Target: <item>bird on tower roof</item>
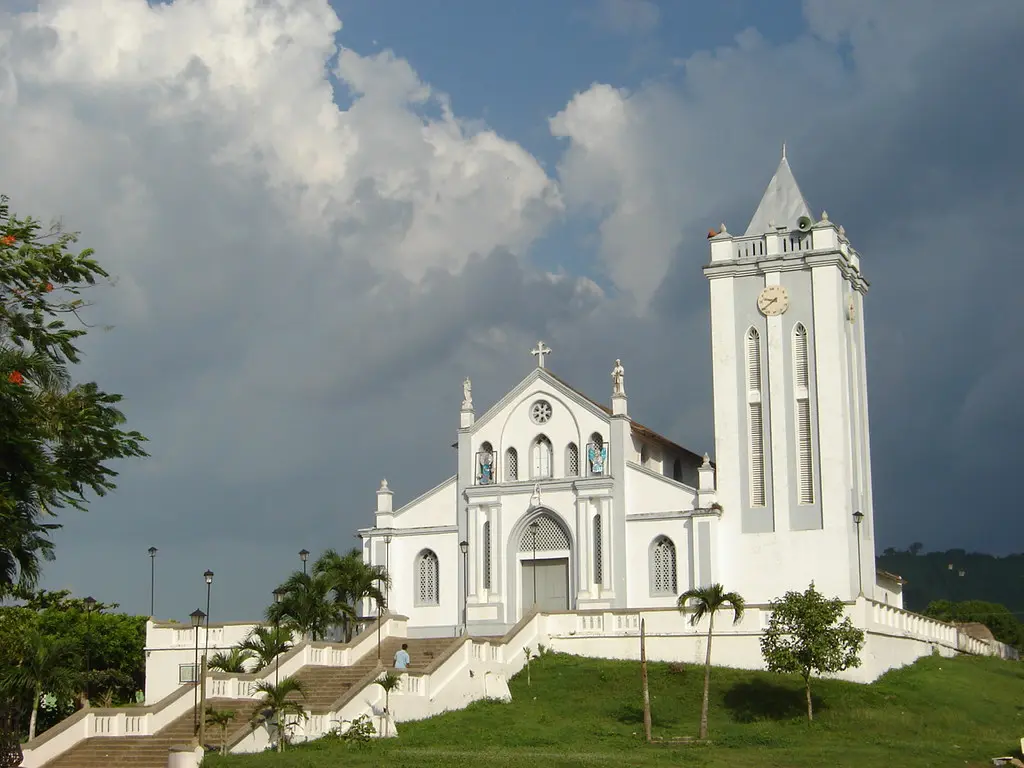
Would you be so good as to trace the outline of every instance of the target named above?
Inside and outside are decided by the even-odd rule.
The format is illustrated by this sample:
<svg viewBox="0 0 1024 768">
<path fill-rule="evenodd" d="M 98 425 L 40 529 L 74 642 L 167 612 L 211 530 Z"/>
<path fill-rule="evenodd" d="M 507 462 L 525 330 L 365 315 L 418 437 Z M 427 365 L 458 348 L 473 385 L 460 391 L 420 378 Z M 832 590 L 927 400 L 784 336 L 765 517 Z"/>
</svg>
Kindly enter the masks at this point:
<svg viewBox="0 0 1024 768">
<path fill-rule="evenodd" d="M 811 210 L 801 192 L 790 167 L 786 155 L 784 144 L 782 158 L 748 226 L 744 236 L 765 234 L 777 227 L 783 227 L 789 230 L 797 229 L 797 222 L 801 215 L 813 219 Z"/>
</svg>

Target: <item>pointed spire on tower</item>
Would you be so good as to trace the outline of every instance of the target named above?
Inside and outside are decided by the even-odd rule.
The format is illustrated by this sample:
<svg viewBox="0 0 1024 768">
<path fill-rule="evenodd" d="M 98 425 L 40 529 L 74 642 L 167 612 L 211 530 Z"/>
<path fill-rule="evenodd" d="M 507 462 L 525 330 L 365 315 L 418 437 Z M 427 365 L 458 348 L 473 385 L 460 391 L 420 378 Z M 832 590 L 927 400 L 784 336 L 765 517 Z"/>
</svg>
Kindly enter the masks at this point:
<svg viewBox="0 0 1024 768">
<path fill-rule="evenodd" d="M 785 227 L 792 230 L 797 228 L 797 221 L 802 215 L 813 219 L 811 210 L 801 192 L 790 167 L 786 155 L 786 147 L 784 143 L 781 161 L 762 198 L 759 205 L 748 226 L 744 236 L 763 234 L 772 230 L 776 227 Z"/>
</svg>

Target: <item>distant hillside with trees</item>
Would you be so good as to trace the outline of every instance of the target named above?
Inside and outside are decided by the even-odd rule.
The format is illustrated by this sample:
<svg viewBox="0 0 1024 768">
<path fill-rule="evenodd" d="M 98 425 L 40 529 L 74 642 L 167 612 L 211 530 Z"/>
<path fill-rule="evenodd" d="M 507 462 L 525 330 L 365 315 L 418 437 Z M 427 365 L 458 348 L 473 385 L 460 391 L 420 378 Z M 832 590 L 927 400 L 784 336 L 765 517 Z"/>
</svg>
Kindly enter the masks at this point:
<svg viewBox="0 0 1024 768">
<path fill-rule="evenodd" d="M 1000 557 L 979 553 L 969 553 L 961 549 L 924 553 L 921 542 L 915 542 L 905 550 L 887 548 L 877 559 L 877 567 L 903 577 L 907 582 L 904 586 L 904 605 L 909 611 L 922 612 L 931 601 L 944 600 L 955 602 L 979 600 L 1002 604 L 1019 617 L 1024 617 L 1024 553 Z"/>
</svg>

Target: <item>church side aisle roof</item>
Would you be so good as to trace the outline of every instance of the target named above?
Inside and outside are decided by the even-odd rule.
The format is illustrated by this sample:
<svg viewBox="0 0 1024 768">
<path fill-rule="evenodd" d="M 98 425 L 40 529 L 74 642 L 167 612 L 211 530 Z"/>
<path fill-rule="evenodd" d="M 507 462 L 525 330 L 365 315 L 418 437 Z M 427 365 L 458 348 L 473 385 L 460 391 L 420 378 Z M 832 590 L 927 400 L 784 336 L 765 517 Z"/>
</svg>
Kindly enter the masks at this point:
<svg viewBox="0 0 1024 768">
<path fill-rule="evenodd" d="M 759 235 L 772 231 L 774 227 L 785 227 L 790 230 L 797 229 L 797 221 L 802 215 L 814 220 L 810 209 L 799 188 L 785 155 L 784 154 L 774 176 L 769 183 L 755 212 L 743 236 Z"/>
</svg>

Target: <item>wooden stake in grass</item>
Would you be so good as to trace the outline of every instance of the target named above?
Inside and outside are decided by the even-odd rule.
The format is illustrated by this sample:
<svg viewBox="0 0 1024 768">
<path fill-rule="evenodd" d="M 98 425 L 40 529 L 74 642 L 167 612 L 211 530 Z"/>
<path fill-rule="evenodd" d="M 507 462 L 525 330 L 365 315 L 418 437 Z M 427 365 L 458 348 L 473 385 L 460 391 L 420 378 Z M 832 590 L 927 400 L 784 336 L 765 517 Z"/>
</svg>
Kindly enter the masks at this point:
<svg viewBox="0 0 1024 768">
<path fill-rule="evenodd" d="M 645 619 L 641 619 L 640 628 L 640 651 L 642 684 L 643 704 L 643 715 L 645 738 L 649 744 L 652 740 L 652 726 L 648 680 L 645 640 Z"/>
</svg>

